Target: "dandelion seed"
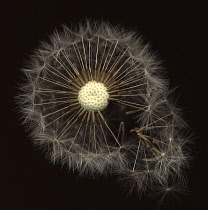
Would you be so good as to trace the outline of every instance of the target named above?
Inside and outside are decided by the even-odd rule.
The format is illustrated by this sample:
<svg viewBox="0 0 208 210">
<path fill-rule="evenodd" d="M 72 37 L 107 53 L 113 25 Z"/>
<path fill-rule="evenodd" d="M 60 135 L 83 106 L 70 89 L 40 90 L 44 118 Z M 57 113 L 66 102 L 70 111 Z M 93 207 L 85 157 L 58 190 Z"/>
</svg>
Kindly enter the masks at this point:
<svg viewBox="0 0 208 210">
<path fill-rule="evenodd" d="M 131 32 L 125 33 L 105 23 L 99 24 L 87 22 L 86 25 L 80 25 L 78 29 L 72 30 L 65 26 L 62 33 L 54 33 L 49 44 L 43 42 L 32 58 L 30 66 L 23 70 L 27 77 L 27 84 L 21 88 L 22 92 L 19 96 L 19 102 L 25 123 L 29 125 L 35 143 L 44 147 L 53 162 L 60 162 L 67 165 L 70 169 L 77 170 L 81 174 L 87 174 L 92 177 L 101 174 L 116 174 L 121 176 L 123 180 L 132 179 L 128 182 L 133 184 L 131 190 L 135 186 L 139 192 L 146 192 L 153 187 L 155 183 L 166 183 L 170 177 L 180 177 L 187 158 L 181 147 L 187 142 L 181 136 L 184 124 L 173 105 L 169 102 L 167 80 L 161 78 L 159 63 L 150 52 L 147 46 L 142 44 L 141 39 Z"/>
</svg>

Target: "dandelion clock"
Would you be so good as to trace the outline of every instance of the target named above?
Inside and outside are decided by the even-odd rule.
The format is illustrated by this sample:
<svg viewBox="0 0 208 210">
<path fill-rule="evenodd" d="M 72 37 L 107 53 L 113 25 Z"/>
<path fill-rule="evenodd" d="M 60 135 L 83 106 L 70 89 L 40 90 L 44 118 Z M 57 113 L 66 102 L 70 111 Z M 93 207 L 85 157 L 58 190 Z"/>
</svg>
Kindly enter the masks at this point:
<svg viewBox="0 0 208 210">
<path fill-rule="evenodd" d="M 130 185 L 129 190 L 135 189 L 140 193 L 147 193 L 158 188 L 167 190 L 182 188 L 186 185 L 183 171 L 187 164 L 186 139 L 184 135 L 186 125 L 181 118 L 174 104 L 174 100 L 170 95 L 168 81 L 164 76 L 163 70 L 155 55 L 151 53 L 148 46 L 143 44 L 140 37 L 132 32 L 120 27 L 114 27 L 107 23 L 86 22 L 73 29 L 64 26 L 61 32 L 56 32 L 50 37 L 50 41 L 42 43 L 32 56 L 29 63 L 23 70 L 25 77 L 25 82 L 21 86 L 21 92 L 18 97 L 18 101 L 24 123 L 29 129 L 34 143 L 43 149 L 52 162 L 67 165 L 69 169 L 78 171 L 81 175 L 96 177 L 100 175 L 116 175 L 120 181 Z"/>
</svg>

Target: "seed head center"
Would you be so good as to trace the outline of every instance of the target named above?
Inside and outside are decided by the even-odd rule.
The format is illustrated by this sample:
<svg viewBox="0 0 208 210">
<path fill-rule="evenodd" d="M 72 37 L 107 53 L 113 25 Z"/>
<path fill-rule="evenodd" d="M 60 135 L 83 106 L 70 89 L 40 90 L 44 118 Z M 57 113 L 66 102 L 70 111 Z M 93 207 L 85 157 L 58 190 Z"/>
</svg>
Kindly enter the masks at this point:
<svg viewBox="0 0 208 210">
<path fill-rule="evenodd" d="M 85 85 L 81 87 L 80 91 L 78 93 L 78 99 L 80 104 L 82 108 L 86 109 L 88 111 L 101 111 L 105 109 L 108 105 L 109 102 L 108 101 L 109 95 L 106 87 L 103 83 L 95 81 L 90 81 L 85 84 Z"/>
</svg>

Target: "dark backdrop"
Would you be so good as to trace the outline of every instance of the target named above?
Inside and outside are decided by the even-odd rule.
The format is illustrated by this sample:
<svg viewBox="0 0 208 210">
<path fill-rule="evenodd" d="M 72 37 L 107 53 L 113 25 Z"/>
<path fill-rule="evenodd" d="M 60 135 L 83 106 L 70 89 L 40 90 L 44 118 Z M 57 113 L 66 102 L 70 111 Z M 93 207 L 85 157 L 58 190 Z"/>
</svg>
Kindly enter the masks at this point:
<svg viewBox="0 0 208 210">
<path fill-rule="evenodd" d="M 1 56 L 0 80 L 1 90 L 0 94 L 1 98 L 0 120 L 1 124 L 0 141 L 1 146 L 0 159 L 1 163 L 0 182 L 0 209 L 4 210 L 45 209 L 53 210 L 78 209 L 146 209 L 156 209 L 156 202 L 144 197 L 140 200 L 135 194 L 128 197 L 121 191 L 114 177 L 105 178 L 101 177 L 96 180 L 77 177 L 78 174 L 70 172 L 65 167 L 54 166 L 47 161 L 41 151 L 37 150 L 32 144 L 25 129 L 20 124 L 19 117 L 16 113 L 13 97 L 17 94 L 17 84 L 20 80 L 20 69 L 23 65 L 23 61 L 28 59 L 28 55 L 36 48 L 41 40 L 47 40 L 48 35 L 52 33 L 55 28 L 60 29 L 63 23 L 68 24 L 82 20 L 87 17 L 93 20 L 101 19 L 108 20 L 113 23 L 120 23 L 126 27 L 137 31 L 143 35 L 145 42 L 151 42 L 152 48 L 164 60 L 163 65 L 167 70 L 167 74 L 171 81 L 171 87 L 178 87 L 175 92 L 175 96 L 178 96 L 178 105 L 183 108 L 185 119 L 190 126 L 193 137 L 192 154 L 194 158 L 190 165 L 188 175 L 190 192 L 187 196 L 179 195 L 181 202 L 171 202 L 160 209 L 204 210 L 208 209 L 208 156 L 207 121 L 208 114 L 207 107 L 207 100 L 208 68 L 207 41 L 208 37 L 206 33 L 207 21 L 206 1 L 173 1 L 162 2 L 157 0 L 149 1 L 101 1 L 93 2 L 85 1 L 69 0 L 64 2 L 58 1 L 48 1 L 44 3 L 35 1 L 4 1 L 1 5 L 2 10 L 0 19 L 1 23 L 1 38 L 0 42 Z"/>
</svg>

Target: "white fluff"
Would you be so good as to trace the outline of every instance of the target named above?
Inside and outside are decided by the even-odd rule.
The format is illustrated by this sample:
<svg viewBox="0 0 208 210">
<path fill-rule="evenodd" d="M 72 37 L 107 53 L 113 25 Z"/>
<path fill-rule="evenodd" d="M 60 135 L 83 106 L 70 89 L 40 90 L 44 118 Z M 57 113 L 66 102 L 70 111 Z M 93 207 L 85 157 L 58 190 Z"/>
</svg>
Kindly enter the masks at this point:
<svg viewBox="0 0 208 210">
<path fill-rule="evenodd" d="M 30 63 L 23 71 L 26 76 L 26 82 L 21 88 L 21 93 L 18 97 L 25 124 L 30 128 L 34 143 L 44 148 L 53 162 L 58 161 L 62 164 L 66 164 L 69 168 L 94 177 L 100 174 L 117 174 L 120 180 L 131 183 L 131 187 L 135 187 L 140 192 L 145 192 L 158 186 L 166 186 L 169 180 L 176 180 L 181 185 L 180 179 L 182 170 L 186 165 L 188 156 L 184 146 L 187 140 L 183 137 L 184 129 L 184 123 L 178 115 L 178 111 L 170 101 L 170 92 L 167 79 L 164 78 L 164 70 L 160 67 L 160 63 L 150 51 L 148 45 L 143 45 L 140 37 L 119 27 L 114 27 L 107 23 L 86 22 L 75 29 L 70 29 L 65 25 L 62 33 L 54 32 L 49 43 L 42 43 L 36 53 L 32 55 Z"/>
</svg>

